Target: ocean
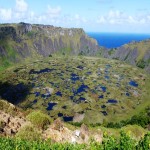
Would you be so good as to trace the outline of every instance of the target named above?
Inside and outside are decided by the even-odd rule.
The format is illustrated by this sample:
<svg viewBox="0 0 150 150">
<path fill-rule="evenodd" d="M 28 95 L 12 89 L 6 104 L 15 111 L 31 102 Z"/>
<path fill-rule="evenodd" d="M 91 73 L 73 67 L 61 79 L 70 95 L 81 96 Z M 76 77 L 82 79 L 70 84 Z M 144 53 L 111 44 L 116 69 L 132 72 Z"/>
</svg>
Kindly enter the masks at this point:
<svg viewBox="0 0 150 150">
<path fill-rule="evenodd" d="M 97 40 L 99 45 L 102 46 L 106 47 L 107 48 L 116 48 L 128 43 L 132 42 L 133 41 L 139 41 L 147 39 L 150 39 L 150 34 L 137 34 L 121 33 L 99 33 L 89 32 L 87 33 L 88 35 L 89 36 L 96 39 Z"/>
</svg>

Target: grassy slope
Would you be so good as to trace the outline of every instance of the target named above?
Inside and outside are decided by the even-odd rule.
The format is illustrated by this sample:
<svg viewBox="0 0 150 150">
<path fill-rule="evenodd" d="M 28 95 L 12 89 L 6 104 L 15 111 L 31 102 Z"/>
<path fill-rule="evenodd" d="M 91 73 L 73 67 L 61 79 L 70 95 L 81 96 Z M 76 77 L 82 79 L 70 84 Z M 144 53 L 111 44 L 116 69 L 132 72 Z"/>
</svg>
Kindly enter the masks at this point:
<svg viewBox="0 0 150 150">
<path fill-rule="evenodd" d="M 137 59 L 137 61 L 141 60 L 141 58 L 142 60 L 147 51 L 149 51 L 150 47 L 150 40 L 144 41 L 146 40 L 139 42 L 135 42 L 128 44 L 125 45 L 125 48 L 128 48 L 132 50 L 137 49 L 138 49 L 139 55 Z"/>
</svg>

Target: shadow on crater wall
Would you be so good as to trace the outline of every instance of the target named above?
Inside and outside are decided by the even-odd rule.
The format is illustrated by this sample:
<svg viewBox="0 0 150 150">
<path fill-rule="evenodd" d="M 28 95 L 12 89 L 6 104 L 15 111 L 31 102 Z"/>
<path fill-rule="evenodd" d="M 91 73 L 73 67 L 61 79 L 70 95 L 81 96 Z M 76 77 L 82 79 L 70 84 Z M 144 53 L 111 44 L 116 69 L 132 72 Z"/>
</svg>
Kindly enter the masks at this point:
<svg viewBox="0 0 150 150">
<path fill-rule="evenodd" d="M 10 83 L 6 82 L 4 83 L 0 82 L 0 97 L 5 100 L 6 100 L 11 103 L 17 105 L 19 103 L 24 101 L 29 93 L 32 87 L 31 85 L 26 85 L 23 83 L 21 83 L 14 85 Z"/>
</svg>

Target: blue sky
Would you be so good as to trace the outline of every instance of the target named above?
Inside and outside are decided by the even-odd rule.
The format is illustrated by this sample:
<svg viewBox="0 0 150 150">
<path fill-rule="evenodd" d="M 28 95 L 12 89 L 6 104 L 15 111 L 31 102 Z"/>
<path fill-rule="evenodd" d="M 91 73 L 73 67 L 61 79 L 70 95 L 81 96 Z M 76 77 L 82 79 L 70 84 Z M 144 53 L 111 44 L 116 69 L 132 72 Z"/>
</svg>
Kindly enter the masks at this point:
<svg viewBox="0 0 150 150">
<path fill-rule="evenodd" d="M 117 32 L 140 33 L 150 33 L 150 0 L 73 0 L 75 1 L 67 0 L 0 0 L 0 23 L 14 23 L 23 22 L 43 24 L 48 24 L 56 26 L 67 27 L 84 28 L 85 31 L 90 32 Z"/>
</svg>

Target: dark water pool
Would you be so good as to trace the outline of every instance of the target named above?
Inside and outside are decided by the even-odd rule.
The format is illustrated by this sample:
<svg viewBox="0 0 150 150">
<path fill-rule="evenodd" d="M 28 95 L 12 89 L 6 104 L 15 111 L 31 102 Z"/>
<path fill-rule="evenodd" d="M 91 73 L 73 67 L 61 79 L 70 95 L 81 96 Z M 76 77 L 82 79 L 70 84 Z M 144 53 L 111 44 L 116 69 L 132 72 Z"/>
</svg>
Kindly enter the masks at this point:
<svg viewBox="0 0 150 150">
<path fill-rule="evenodd" d="M 42 94 L 41 97 L 45 99 L 49 98 L 51 95 L 50 93 L 45 93 L 47 94 Z"/>
<path fill-rule="evenodd" d="M 131 80 L 129 83 L 129 85 L 136 87 L 138 87 L 138 85 L 135 81 Z"/>
<path fill-rule="evenodd" d="M 47 111 L 48 109 L 48 111 L 53 109 L 54 106 L 58 104 L 56 103 L 48 103 Z"/>
<path fill-rule="evenodd" d="M 77 65 L 77 68 L 83 70 L 84 67 L 79 65 L 78 67 Z"/>
<path fill-rule="evenodd" d="M 80 97 L 79 99 L 80 101 L 84 101 L 87 100 L 83 97 Z"/>
<path fill-rule="evenodd" d="M 105 97 L 102 95 L 98 97 L 101 99 Z"/>
<path fill-rule="evenodd" d="M 103 92 L 106 92 L 106 89 L 108 89 L 104 86 L 101 87 L 101 88 Z"/>
<path fill-rule="evenodd" d="M 108 115 L 106 111 L 101 111 L 101 113 L 105 116 L 107 116 Z"/>
<path fill-rule="evenodd" d="M 78 94 L 82 92 L 85 92 L 86 90 L 86 89 L 90 88 L 86 85 L 82 84 L 77 90 L 77 91 L 74 92 L 74 94 Z"/>
<path fill-rule="evenodd" d="M 58 117 L 62 117 L 64 115 L 62 113 L 58 113 Z"/>
<path fill-rule="evenodd" d="M 109 79 L 110 77 L 109 76 L 105 76 L 105 79 Z"/>
<path fill-rule="evenodd" d="M 89 71 L 90 72 L 86 72 L 87 75 L 91 75 L 93 73 Z"/>
<path fill-rule="evenodd" d="M 36 104 L 37 102 L 36 98 L 33 102 L 33 104 Z"/>
<path fill-rule="evenodd" d="M 46 69 L 42 69 L 38 71 L 36 71 L 33 69 L 30 70 L 29 74 L 36 74 L 47 73 L 53 71 L 55 69 L 44 68 Z"/>
<path fill-rule="evenodd" d="M 71 80 L 74 81 L 78 81 L 80 79 L 79 76 L 73 73 L 71 75 Z"/>
<path fill-rule="evenodd" d="M 63 109 L 66 109 L 68 107 L 66 106 L 62 106 Z"/>
<path fill-rule="evenodd" d="M 102 105 L 101 108 L 106 108 L 106 105 Z"/>
<path fill-rule="evenodd" d="M 73 116 L 64 116 L 63 118 L 65 122 L 73 121 Z"/>
<path fill-rule="evenodd" d="M 62 93 L 59 91 L 55 94 L 58 96 L 62 97 Z"/>
<path fill-rule="evenodd" d="M 35 92 L 34 95 L 35 93 L 35 97 L 36 97 L 40 96 L 40 92 Z"/>
<path fill-rule="evenodd" d="M 106 102 L 109 103 L 115 104 L 119 102 L 118 101 L 114 99 L 110 99 Z"/>
</svg>

